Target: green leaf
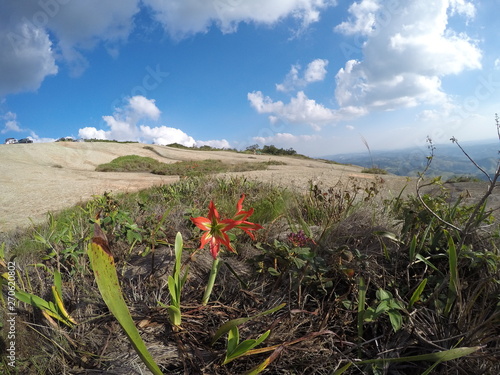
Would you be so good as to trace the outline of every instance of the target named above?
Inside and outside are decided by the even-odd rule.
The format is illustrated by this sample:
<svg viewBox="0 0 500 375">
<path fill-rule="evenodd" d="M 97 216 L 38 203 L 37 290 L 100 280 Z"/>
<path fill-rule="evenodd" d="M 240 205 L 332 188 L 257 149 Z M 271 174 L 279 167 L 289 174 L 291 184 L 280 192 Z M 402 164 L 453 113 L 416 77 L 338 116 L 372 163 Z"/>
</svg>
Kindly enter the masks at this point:
<svg viewBox="0 0 500 375">
<path fill-rule="evenodd" d="M 422 280 L 414 292 L 411 297 L 408 305 L 408 309 L 411 309 L 416 302 L 420 299 L 421 295 L 422 294 L 425 287 L 428 279 L 426 278 Z"/>
<path fill-rule="evenodd" d="M 421 261 L 427 265 L 435 271 L 439 273 L 440 275 L 444 277 L 443 273 L 426 258 L 421 255 L 422 254 L 417 254 L 415 258 Z"/>
<path fill-rule="evenodd" d="M 416 235 L 413 235 L 413 236 L 410 242 L 409 253 L 409 258 L 410 262 L 413 262 L 415 258 L 416 252 L 417 242 Z"/>
<path fill-rule="evenodd" d="M 365 283 L 365 281 L 363 277 L 359 277 L 358 282 L 358 317 L 357 322 L 358 336 L 361 337 L 363 336 L 363 323 L 365 319 L 365 309 L 366 297 L 367 287 Z"/>
<path fill-rule="evenodd" d="M 182 236 L 180 232 L 178 232 L 176 236 L 174 250 L 176 260 L 175 264 L 175 268 L 176 272 L 180 273 L 181 266 L 181 262 L 183 247 L 183 240 Z"/>
<path fill-rule="evenodd" d="M 212 345 L 223 335 L 228 332 L 233 328 L 245 323 L 250 320 L 263 316 L 271 314 L 283 308 L 287 303 L 283 303 L 275 307 L 263 312 L 257 314 L 251 317 L 241 318 L 234 319 L 227 322 L 220 327 L 214 335 L 211 344 Z"/>
<path fill-rule="evenodd" d="M 56 287 L 57 293 L 60 295 L 58 296 L 62 296 L 62 280 L 61 273 L 57 270 L 55 270 L 54 273 L 54 286 Z"/>
<path fill-rule="evenodd" d="M 260 336 L 257 340 L 253 339 L 246 340 L 239 344 L 231 351 L 229 351 L 229 338 L 228 341 L 228 349 L 227 354 L 225 360 L 222 364 L 226 364 L 235 359 L 243 355 L 264 341 L 270 334 L 270 329 Z M 237 331 L 237 327 L 236 328 Z"/>
<path fill-rule="evenodd" d="M 392 298 L 392 294 L 389 292 L 382 289 L 378 289 L 376 293 L 377 298 L 381 301 L 383 301 Z"/>
<path fill-rule="evenodd" d="M 348 363 L 339 369 L 334 372 L 333 375 L 341 375 L 346 371 L 352 366 L 353 362 L 350 362 Z"/>
<path fill-rule="evenodd" d="M 168 277 L 168 287 L 171 297 L 171 303 L 174 305 L 176 305 L 177 299 L 177 294 L 176 283 L 174 279 L 170 274 Z"/>
<path fill-rule="evenodd" d="M 271 276 L 278 276 L 282 274 L 274 268 L 269 266 L 268 271 Z"/>
<path fill-rule="evenodd" d="M 284 347 L 285 346 L 278 346 L 274 351 L 267 359 L 244 374 L 245 375 L 256 375 L 258 374 L 268 367 L 270 363 L 272 363 L 280 354 Z"/>
<path fill-rule="evenodd" d="M 357 364 L 379 364 L 401 362 L 423 361 L 436 362 L 442 362 L 452 360 L 466 356 L 472 353 L 481 349 L 481 346 L 477 346 L 475 347 L 466 347 L 458 348 L 437 352 L 427 354 L 404 357 L 366 360 L 355 362 Z"/>
<path fill-rule="evenodd" d="M 105 235 L 96 222 L 95 227 L 95 236 L 92 243 L 88 246 L 88 254 L 90 261 L 100 293 L 109 310 L 115 317 L 123 329 L 139 356 L 151 372 L 156 375 L 161 375 L 162 373 L 158 366 L 154 361 L 151 355 L 148 351 L 132 319 L 125 301 L 119 284 L 118 277 L 113 257 L 109 249 Z"/>
<path fill-rule="evenodd" d="M 167 310 L 170 322 L 174 325 L 176 326 L 180 326 L 182 321 L 182 317 L 180 309 L 173 305 L 171 305 L 167 307 Z"/>
<path fill-rule="evenodd" d="M 389 310 L 389 304 L 387 300 L 384 300 L 380 302 L 375 311 L 375 315 L 378 316 Z"/>
<path fill-rule="evenodd" d="M 391 324 L 394 331 L 395 332 L 397 332 L 402 326 L 402 317 L 399 311 L 391 310 L 387 312 L 388 313 Z"/>
<path fill-rule="evenodd" d="M 238 345 L 239 343 L 239 330 L 237 326 L 233 326 L 229 331 L 228 333 L 226 357 L 232 354 Z"/>
<path fill-rule="evenodd" d="M 448 238 L 448 250 L 449 266 L 450 278 L 448 288 L 448 295 L 446 305 L 444 311 L 444 315 L 447 316 L 450 312 L 453 305 L 457 297 L 460 293 L 459 279 L 458 270 L 458 259 L 457 250 L 455 244 L 451 235 L 446 231 L 444 232 Z"/>
</svg>

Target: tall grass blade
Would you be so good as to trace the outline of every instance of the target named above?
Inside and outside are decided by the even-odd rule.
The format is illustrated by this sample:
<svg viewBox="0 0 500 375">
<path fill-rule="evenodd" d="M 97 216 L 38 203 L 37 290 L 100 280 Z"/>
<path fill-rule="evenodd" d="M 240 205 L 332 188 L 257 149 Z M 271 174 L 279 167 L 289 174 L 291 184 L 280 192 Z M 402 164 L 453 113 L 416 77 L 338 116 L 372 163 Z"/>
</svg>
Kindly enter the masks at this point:
<svg viewBox="0 0 500 375">
<path fill-rule="evenodd" d="M 419 300 L 422 293 L 427 283 L 428 278 L 426 278 L 422 280 L 414 292 L 411 297 L 408 305 L 408 309 L 411 309 L 415 303 Z"/>
<path fill-rule="evenodd" d="M 260 364 L 244 374 L 245 375 L 256 375 L 263 371 L 264 370 L 279 356 L 281 352 L 284 348 L 284 346 L 278 346 L 274 351 L 269 357 Z"/>
<path fill-rule="evenodd" d="M 227 322 L 220 327 L 214 335 L 211 344 L 212 345 L 223 335 L 228 332 L 235 327 L 245 323 L 250 320 L 263 316 L 271 314 L 283 308 L 287 303 L 283 303 L 275 307 L 263 312 L 257 314 L 251 317 L 233 319 L 233 320 Z"/>
<path fill-rule="evenodd" d="M 132 319 L 125 301 L 121 290 L 113 257 L 109 249 L 107 239 L 97 223 L 95 223 L 95 231 L 93 240 L 88 249 L 88 254 L 98 287 L 102 297 L 108 308 L 118 321 L 132 344 L 137 353 L 149 370 L 155 375 L 162 375 L 161 371 L 148 351 Z"/>
<path fill-rule="evenodd" d="M 469 355 L 483 348 L 482 346 L 477 346 L 475 347 L 468 347 L 456 348 L 438 352 L 420 355 L 411 356 L 395 358 L 386 358 L 367 360 L 356 362 L 356 364 L 381 364 L 386 363 L 409 362 L 417 361 L 440 362 L 438 363 L 457 359 Z"/>
<path fill-rule="evenodd" d="M 457 250 L 454 242 L 452 237 L 446 232 L 448 239 L 448 249 L 449 265 L 450 277 L 448 289 L 449 290 L 448 295 L 446 306 L 444 312 L 445 316 L 449 314 L 451 310 L 452 306 L 455 301 L 460 295 L 460 286 L 458 270 L 458 259 Z"/>
<path fill-rule="evenodd" d="M 346 371 L 352 366 L 353 362 L 350 362 L 348 363 L 339 369 L 338 369 L 331 375 L 340 375 L 344 373 Z"/>
<path fill-rule="evenodd" d="M 363 328 L 364 316 L 366 297 L 367 288 L 363 277 L 359 277 L 358 282 L 358 317 L 357 321 L 358 337 L 362 338 L 363 334 Z"/>
<path fill-rule="evenodd" d="M 176 326 L 181 326 L 182 318 L 180 307 L 181 294 L 182 288 L 187 278 L 187 270 L 181 278 L 181 265 L 183 246 L 183 241 L 181 233 L 179 231 L 176 236 L 174 253 L 175 255 L 175 260 L 173 272 L 173 276 L 169 274 L 167 283 L 170 294 L 171 303 L 167 309 L 170 322 Z"/>
</svg>

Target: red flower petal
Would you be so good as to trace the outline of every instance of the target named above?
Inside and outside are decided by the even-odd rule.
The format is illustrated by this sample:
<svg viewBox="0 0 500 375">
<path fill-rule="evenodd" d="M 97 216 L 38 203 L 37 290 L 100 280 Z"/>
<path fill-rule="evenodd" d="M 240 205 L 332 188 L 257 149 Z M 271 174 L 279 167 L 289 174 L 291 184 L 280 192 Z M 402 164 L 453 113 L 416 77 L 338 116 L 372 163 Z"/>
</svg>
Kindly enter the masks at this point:
<svg viewBox="0 0 500 375">
<path fill-rule="evenodd" d="M 194 218 L 192 216 L 190 219 L 196 226 L 202 230 L 210 230 L 210 226 L 211 222 L 212 221 L 207 218 L 203 217 L 200 217 L 202 216 Z"/>
</svg>

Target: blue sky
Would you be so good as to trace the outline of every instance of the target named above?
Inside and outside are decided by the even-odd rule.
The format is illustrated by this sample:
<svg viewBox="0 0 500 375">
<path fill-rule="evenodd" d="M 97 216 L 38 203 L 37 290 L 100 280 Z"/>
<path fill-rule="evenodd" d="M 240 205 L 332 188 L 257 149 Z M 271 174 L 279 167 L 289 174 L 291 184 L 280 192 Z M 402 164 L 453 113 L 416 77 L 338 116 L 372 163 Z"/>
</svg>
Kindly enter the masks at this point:
<svg viewBox="0 0 500 375">
<path fill-rule="evenodd" d="M 306 155 L 317 156 L 366 150 L 362 140 L 366 139 L 372 150 L 401 148 L 424 144 L 427 135 L 436 143 L 447 143 L 452 136 L 464 141 L 493 139 L 497 136 L 494 117 L 499 110 L 500 72 L 499 31 L 496 16 L 500 1 L 435 0 L 403 1 L 362 0 L 358 1 L 312 0 L 92 0 L 81 2 L 73 0 L 0 0 L 0 133 L 4 138 L 29 136 L 40 143 L 66 136 L 137 141 L 162 144 L 208 145 L 241 149 L 256 143 L 294 149 Z"/>
</svg>

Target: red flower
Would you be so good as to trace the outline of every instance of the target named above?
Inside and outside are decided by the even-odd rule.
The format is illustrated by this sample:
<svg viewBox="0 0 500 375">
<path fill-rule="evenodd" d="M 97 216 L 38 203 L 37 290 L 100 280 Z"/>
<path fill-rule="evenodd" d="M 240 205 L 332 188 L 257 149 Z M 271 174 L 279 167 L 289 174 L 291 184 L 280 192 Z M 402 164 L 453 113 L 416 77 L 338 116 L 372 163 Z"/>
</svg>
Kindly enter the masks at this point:
<svg viewBox="0 0 500 375">
<path fill-rule="evenodd" d="M 237 213 L 233 216 L 233 220 L 240 222 L 234 227 L 241 229 L 247 233 L 254 241 L 256 236 L 250 231 L 256 231 L 254 230 L 263 229 L 261 225 L 246 221 L 247 218 L 253 214 L 254 210 L 255 209 L 251 208 L 247 211 L 243 211 L 242 207 L 245 196 L 246 195 L 242 194 L 240 199 L 237 204 Z"/>
<path fill-rule="evenodd" d="M 252 239 L 255 239 L 254 233 L 250 232 L 263 228 L 259 225 L 245 220 L 253 214 L 253 208 L 247 211 L 243 211 L 242 206 L 245 197 L 243 194 L 237 204 L 237 211 L 233 218 L 231 219 L 220 220 L 220 216 L 212 200 L 209 205 L 209 212 L 207 218 L 203 217 L 191 218 L 191 221 L 199 228 L 206 232 L 202 235 L 201 240 L 200 249 L 204 247 L 208 242 L 210 245 L 210 251 L 215 260 L 220 250 L 220 244 L 222 244 L 230 251 L 236 253 L 230 242 L 229 238 L 226 232 L 233 228 L 239 228 L 246 232 Z"/>
</svg>

